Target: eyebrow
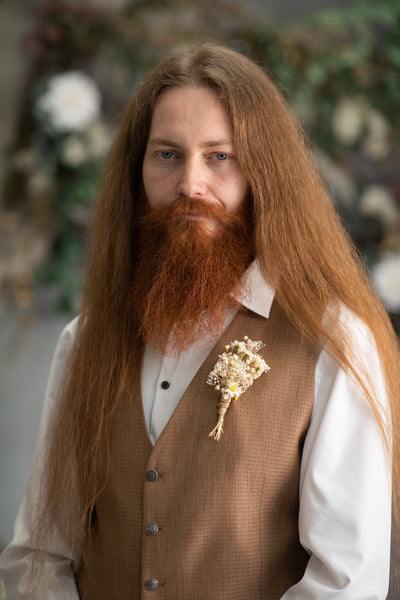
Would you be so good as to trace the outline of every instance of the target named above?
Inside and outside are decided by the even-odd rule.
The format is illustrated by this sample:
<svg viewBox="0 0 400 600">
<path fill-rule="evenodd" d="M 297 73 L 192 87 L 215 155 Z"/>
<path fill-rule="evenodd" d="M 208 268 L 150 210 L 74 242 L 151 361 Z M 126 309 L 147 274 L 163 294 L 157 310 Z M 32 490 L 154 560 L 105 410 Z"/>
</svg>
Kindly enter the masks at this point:
<svg viewBox="0 0 400 600">
<path fill-rule="evenodd" d="M 169 140 L 165 138 L 161 138 L 155 137 L 157 138 L 150 138 L 147 143 L 154 145 L 154 144 L 173 147 L 180 147 L 180 144 L 172 140 Z M 226 138 L 221 138 L 223 139 L 212 140 L 204 142 L 201 146 L 205 148 L 224 145 L 233 145 L 233 140 Z"/>
</svg>

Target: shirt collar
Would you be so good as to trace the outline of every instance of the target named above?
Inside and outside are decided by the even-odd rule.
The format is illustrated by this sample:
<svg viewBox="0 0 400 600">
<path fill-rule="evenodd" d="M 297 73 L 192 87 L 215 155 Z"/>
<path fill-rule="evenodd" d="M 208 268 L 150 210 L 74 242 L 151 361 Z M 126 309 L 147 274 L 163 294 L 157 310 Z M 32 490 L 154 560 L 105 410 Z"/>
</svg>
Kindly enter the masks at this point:
<svg viewBox="0 0 400 600">
<path fill-rule="evenodd" d="M 257 259 L 255 259 L 246 270 L 242 279 L 246 292 L 246 296 L 240 300 L 243 306 L 252 311 L 265 318 L 268 318 L 270 313 L 271 308 L 275 294 L 275 290 L 265 279 L 261 272 Z"/>
</svg>

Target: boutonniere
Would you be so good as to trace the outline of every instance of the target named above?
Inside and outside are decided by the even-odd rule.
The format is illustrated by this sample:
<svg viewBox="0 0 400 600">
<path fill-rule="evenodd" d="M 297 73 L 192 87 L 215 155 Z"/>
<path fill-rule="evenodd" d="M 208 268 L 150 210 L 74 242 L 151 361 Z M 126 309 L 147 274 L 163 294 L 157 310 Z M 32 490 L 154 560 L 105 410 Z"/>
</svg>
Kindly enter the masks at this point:
<svg viewBox="0 0 400 600">
<path fill-rule="evenodd" d="M 260 355 L 256 353 L 260 348 L 264 347 L 263 342 L 251 340 L 245 335 L 242 342 L 235 341 L 225 346 L 226 352 L 220 355 L 213 369 L 208 376 L 207 383 L 214 386 L 217 391 L 220 391 L 221 397 L 218 406 L 218 422 L 214 429 L 208 435 L 218 441 L 223 433 L 223 424 L 225 415 L 233 398 L 237 400 L 241 394 L 247 390 L 253 383 L 255 379 L 259 377 L 270 368 Z"/>
</svg>

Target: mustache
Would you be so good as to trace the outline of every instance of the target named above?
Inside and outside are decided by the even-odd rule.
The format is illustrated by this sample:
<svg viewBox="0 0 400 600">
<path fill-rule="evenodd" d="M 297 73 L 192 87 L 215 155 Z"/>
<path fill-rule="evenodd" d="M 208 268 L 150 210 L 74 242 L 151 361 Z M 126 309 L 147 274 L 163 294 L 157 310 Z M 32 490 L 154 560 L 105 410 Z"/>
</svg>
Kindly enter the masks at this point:
<svg viewBox="0 0 400 600">
<path fill-rule="evenodd" d="M 170 215 L 172 220 L 175 219 L 184 217 L 189 214 L 198 217 L 209 218 L 213 218 L 219 221 L 223 221 L 226 215 L 226 209 L 221 205 L 197 199 L 193 199 L 183 196 L 182 196 L 170 205 Z"/>
<path fill-rule="evenodd" d="M 185 219 L 185 217 L 197 217 L 213 219 L 222 224 L 231 224 L 237 222 L 237 213 L 227 211 L 222 205 L 202 200 L 190 198 L 185 196 L 181 196 L 167 205 L 157 208 L 152 208 L 148 206 L 146 214 L 139 218 L 138 225 L 152 225 L 150 226 L 164 225 L 174 221 Z"/>
</svg>

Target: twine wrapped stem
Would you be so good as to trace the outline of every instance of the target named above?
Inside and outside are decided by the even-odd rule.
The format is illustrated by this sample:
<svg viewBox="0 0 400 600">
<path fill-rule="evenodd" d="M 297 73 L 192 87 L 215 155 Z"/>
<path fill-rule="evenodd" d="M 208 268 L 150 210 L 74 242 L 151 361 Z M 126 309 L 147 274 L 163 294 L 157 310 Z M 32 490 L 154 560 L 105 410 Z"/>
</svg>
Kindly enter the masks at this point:
<svg viewBox="0 0 400 600">
<path fill-rule="evenodd" d="M 209 437 L 211 437 L 217 441 L 219 440 L 223 432 L 223 424 L 225 415 L 229 407 L 231 402 L 231 398 L 222 398 L 218 405 L 218 419 L 216 427 L 210 432 Z"/>
</svg>

